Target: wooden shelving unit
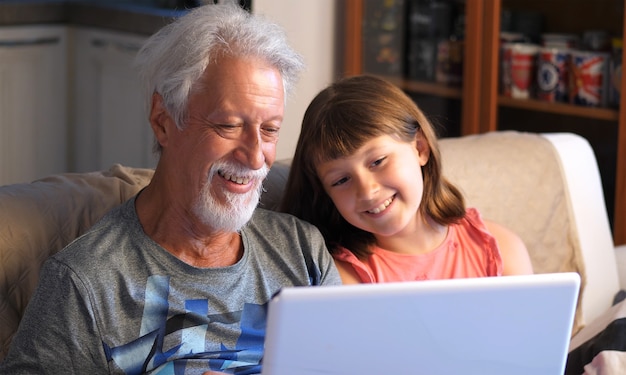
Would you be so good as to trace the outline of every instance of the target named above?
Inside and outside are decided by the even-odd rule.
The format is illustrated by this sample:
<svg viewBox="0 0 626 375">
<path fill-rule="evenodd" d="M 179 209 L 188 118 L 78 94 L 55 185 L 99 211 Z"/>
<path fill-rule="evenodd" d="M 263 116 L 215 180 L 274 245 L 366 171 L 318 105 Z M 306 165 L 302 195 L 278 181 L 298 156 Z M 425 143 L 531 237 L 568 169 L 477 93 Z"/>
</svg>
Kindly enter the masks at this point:
<svg viewBox="0 0 626 375">
<path fill-rule="evenodd" d="M 531 99 L 525 100 L 513 99 L 500 96 L 498 92 L 499 36 L 502 6 L 503 0 L 465 0 L 466 25 L 462 89 L 430 82 L 422 82 L 386 77 L 408 92 L 462 100 L 461 134 L 466 135 L 498 130 L 498 108 L 514 108 L 533 112 L 569 116 L 593 120 L 602 120 L 609 124 L 613 122 L 617 128 L 617 145 L 613 233 L 616 244 L 626 244 L 626 94 L 621 96 L 620 109 L 583 107 L 561 103 L 549 103 Z M 364 7 L 363 0 L 345 0 L 345 42 L 344 75 L 362 74 L 362 20 Z M 589 14 L 595 10 L 606 12 L 610 2 L 594 2 L 558 0 L 550 3 L 549 15 L 558 28 L 573 27 L 571 23 L 578 23 L 580 18 L 561 17 L 557 8 L 567 6 L 569 10 L 575 2 L 580 7 L 578 11 Z M 620 19 L 619 15 L 612 14 L 604 20 L 594 22 L 609 22 L 613 28 L 621 31 L 624 40 L 626 40 L 626 6 Z M 533 0 L 507 0 L 507 4 L 531 10 L 541 9 L 548 2 Z M 621 92 L 626 93 L 626 75 L 622 75 Z M 626 62 L 626 48 L 621 59 Z M 590 23 L 587 27 L 592 27 L 596 24 Z"/>
<path fill-rule="evenodd" d="M 382 77 L 400 87 L 404 90 L 414 93 L 434 95 L 444 98 L 458 99 L 462 99 L 462 89 L 432 82 L 426 82 L 411 80 L 388 76 L 382 76 Z"/>
<path fill-rule="evenodd" d="M 531 111 L 536 111 L 571 116 L 610 121 L 618 121 L 619 117 L 619 112 L 616 110 L 605 108 L 597 108 L 591 107 L 575 106 L 564 103 L 552 103 L 531 99 L 517 99 L 499 96 L 497 102 L 499 106 L 503 106 L 523 109 Z"/>
</svg>

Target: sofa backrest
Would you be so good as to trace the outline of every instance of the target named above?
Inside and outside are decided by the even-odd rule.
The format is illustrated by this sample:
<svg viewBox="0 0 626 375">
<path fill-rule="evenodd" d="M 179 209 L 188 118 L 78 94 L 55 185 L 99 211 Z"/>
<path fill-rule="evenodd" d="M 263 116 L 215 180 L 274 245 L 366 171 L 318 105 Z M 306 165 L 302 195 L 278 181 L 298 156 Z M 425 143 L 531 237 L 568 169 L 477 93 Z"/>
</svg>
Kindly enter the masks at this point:
<svg viewBox="0 0 626 375">
<path fill-rule="evenodd" d="M 581 295 L 575 321 L 574 333 L 587 321 L 595 318 L 596 312 L 608 307 L 615 285 L 611 282 L 604 286 L 602 272 L 611 275 L 612 269 L 586 271 L 584 252 L 603 259 L 604 265 L 611 263 L 609 249 L 582 247 L 559 155 L 550 141 L 538 134 L 511 132 L 494 132 L 479 135 L 442 139 L 440 143 L 444 175 L 461 188 L 467 199 L 468 206 L 478 207 L 485 218 L 500 222 L 518 233 L 529 249 L 534 268 L 537 273 L 574 271 L 580 273 L 582 280 Z M 132 168 L 116 165 L 106 171 L 55 175 L 27 184 L 0 186 L 0 361 L 5 357 L 11 339 L 37 283 L 40 268 L 44 260 L 83 233 L 109 210 L 131 197 L 148 183 L 153 174 L 153 170 Z M 274 164 L 265 183 L 260 207 L 276 210 L 289 170 L 289 159 Z M 593 213 L 605 218 L 596 219 L 604 228 L 592 234 L 603 238 L 598 243 L 605 248 L 611 237 L 605 210 Z M 590 166 L 595 166 L 595 158 L 588 144 L 579 137 L 570 135 L 587 159 Z M 601 190 L 595 189 L 594 196 L 586 197 L 590 205 L 605 207 Z M 597 167 L 582 171 L 591 182 L 597 185 L 600 179 Z M 594 298 L 587 297 L 583 291 L 588 285 L 593 287 Z"/>
</svg>

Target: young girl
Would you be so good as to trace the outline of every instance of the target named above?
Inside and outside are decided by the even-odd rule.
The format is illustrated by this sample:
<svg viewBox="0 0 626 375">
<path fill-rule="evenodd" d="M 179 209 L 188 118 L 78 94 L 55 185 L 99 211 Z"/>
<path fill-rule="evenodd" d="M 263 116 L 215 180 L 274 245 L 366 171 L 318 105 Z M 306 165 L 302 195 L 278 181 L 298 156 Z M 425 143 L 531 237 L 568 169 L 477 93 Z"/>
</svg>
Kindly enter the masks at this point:
<svg viewBox="0 0 626 375">
<path fill-rule="evenodd" d="M 525 246 L 517 235 L 500 225 L 483 219 L 475 208 L 466 208 L 461 192 L 442 176 L 441 159 L 434 129 L 412 99 L 396 86 L 380 78 L 363 75 L 343 79 L 329 86 L 317 95 L 306 110 L 281 209 L 316 225 L 325 237 L 328 247 L 332 253 L 344 283 L 365 283 L 493 276 L 532 273 L 532 266 Z"/>
</svg>

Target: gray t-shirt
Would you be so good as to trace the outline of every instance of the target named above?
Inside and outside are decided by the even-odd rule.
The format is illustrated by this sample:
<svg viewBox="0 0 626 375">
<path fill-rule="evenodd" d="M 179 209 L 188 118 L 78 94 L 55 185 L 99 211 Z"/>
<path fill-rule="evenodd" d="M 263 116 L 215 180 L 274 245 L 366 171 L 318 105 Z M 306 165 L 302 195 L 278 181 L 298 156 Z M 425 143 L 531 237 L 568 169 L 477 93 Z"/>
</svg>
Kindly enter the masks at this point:
<svg viewBox="0 0 626 375">
<path fill-rule="evenodd" d="M 242 259 L 234 265 L 220 268 L 197 268 L 182 262 L 145 235 L 137 216 L 133 198 L 107 215 L 88 232 L 46 261 L 41 272 L 40 283 L 28 307 L 7 357 L 0 367 L 0 373 L 101 374 L 198 374 L 210 370 L 244 374 L 260 373 L 264 341 L 267 303 L 281 287 L 341 284 L 340 278 L 321 235 L 315 227 L 292 216 L 257 208 L 252 220 L 241 230 L 244 252 Z"/>
</svg>

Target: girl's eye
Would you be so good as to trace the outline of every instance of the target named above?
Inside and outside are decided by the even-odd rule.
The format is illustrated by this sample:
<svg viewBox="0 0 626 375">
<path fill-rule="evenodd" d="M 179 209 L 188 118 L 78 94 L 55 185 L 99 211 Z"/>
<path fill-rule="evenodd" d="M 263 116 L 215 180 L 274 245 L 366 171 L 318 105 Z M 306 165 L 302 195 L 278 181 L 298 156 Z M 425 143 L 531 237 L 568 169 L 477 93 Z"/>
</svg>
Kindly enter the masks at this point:
<svg viewBox="0 0 626 375">
<path fill-rule="evenodd" d="M 376 160 L 370 165 L 374 167 L 380 165 L 386 158 L 387 157 L 383 157 L 381 158 Z"/>
<path fill-rule="evenodd" d="M 346 177 L 344 177 L 332 183 L 331 186 L 333 187 L 341 185 L 348 181 L 348 178 Z"/>
</svg>

